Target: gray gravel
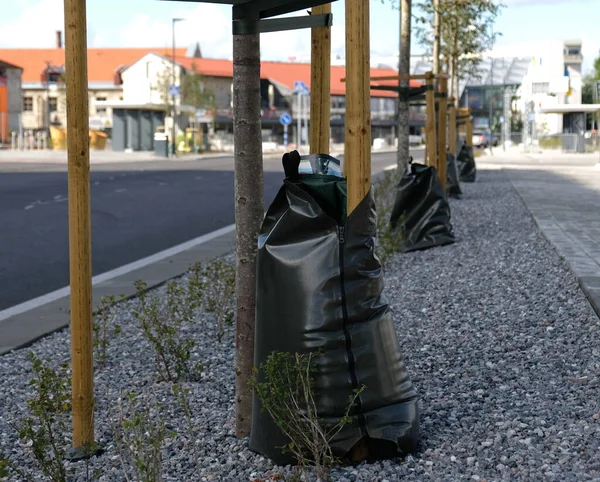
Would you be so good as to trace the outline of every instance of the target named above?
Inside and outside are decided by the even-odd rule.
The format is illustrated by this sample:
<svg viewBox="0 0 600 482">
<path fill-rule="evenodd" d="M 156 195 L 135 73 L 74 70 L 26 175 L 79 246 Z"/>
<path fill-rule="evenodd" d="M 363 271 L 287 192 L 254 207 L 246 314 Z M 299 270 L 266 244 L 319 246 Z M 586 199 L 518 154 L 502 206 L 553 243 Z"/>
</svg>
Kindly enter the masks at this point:
<svg viewBox="0 0 600 482">
<path fill-rule="evenodd" d="M 409 371 L 421 397 L 421 451 L 404 459 L 333 469 L 333 481 L 458 480 L 600 480 L 600 322 L 583 295 L 569 269 L 539 232 L 502 171 L 479 171 L 477 184 L 463 184 L 464 198 L 450 203 L 458 243 L 445 247 L 395 257 L 387 268 L 386 287 Z M 118 396 L 127 389 L 161 402 L 161 416 L 175 434 L 166 439 L 163 465 L 165 481 L 226 481 L 267 480 L 271 474 L 290 475 L 290 468 L 272 467 L 269 461 L 249 451 L 246 442 L 233 437 L 234 339 L 230 332 L 220 345 L 214 335 L 214 319 L 201 313 L 187 333 L 199 343 L 193 357 L 206 366 L 202 381 L 187 384 L 192 412 L 192 431 L 167 384 L 155 384 L 152 372 L 153 356 L 129 312 L 131 307 L 123 303 L 115 312 L 124 332 L 110 342 L 108 366 L 96 374 L 97 415 L 96 426 L 97 440 L 108 452 L 91 462 L 90 472 L 98 468 L 103 474 L 90 480 L 109 481 L 126 480 L 111 431 L 118 412 Z M 30 375 L 26 349 L 0 358 L 0 448 L 22 467 L 34 466 L 11 425 L 24 414 Z M 30 348 L 40 357 L 58 362 L 69 360 L 69 335 L 66 330 L 44 339 Z M 86 480 L 81 463 L 73 480 Z"/>
</svg>

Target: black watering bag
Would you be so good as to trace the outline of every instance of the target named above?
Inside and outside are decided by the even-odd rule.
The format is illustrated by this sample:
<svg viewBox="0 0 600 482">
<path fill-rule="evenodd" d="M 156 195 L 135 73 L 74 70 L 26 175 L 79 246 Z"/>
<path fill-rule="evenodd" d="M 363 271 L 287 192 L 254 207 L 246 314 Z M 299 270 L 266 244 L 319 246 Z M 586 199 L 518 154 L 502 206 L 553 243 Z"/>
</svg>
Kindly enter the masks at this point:
<svg viewBox="0 0 600 482">
<path fill-rule="evenodd" d="M 449 205 L 436 169 L 433 167 L 415 163 L 411 163 L 405 171 L 400 181 L 394 205 L 390 219 L 392 229 L 399 229 L 405 238 L 401 251 L 406 252 L 425 249 L 454 243 L 455 239 L 451 223 L 451 214 Z"/>
<path fill-rule="evenodd" d="M 460 182 L 475 182 L 476 178 L 476 166 L 474 158 L 473 148 L 463 143 L 457 157 L 457 162 L 459 170 Z"/>
<path fill-rule="evenodd" d="M 447 173 L 447 192 L 450 197 L 458 198 L 462 195 L 462 191 L 460 185 L 459 176 L 459 172 L 456 160 L 454 156 L 450 153 L 446 151 Z"/>
<path fill-rule="evenodd" d="M 318 416 L 328 425 L 333 426 L 343 417 L 355 390 L 365 387 L 350 410 L 351 423 L 346 424 L 330 443 L 334 456 L 343 457 L 360 441 L 367 441 L 370 455 L 378 457 L 394 457 L 414 450 L 419 436 L 418 398 L 404 365 L 388 302 L 383 292 L 383 275 L 380 263 L 374 252 L 376 229 L 376 210 L 370 192 L 350 215 L 346 216 L 346 180 L 339 176 L 339 170 L 321 166 L 336 160 L 322 155 L 311 156 L 312 172 L 328 172 L 333 174 L 297 174 L 301 156 L 295 151 L 284 156 L 285 181 L 269 208 L 261 229 L 258 248 L 255 353 L 255 366 L 259 368 L 272 352 L 303 353 L 320 353 L 315 358 L 314 390 Z M 292 455 L 281 450 L 289 441 L 275 424 L 268 412 L 261 410 L 261 400 L 254 395 L 250 448 L 281 464 L 293 463 Z M 263 381 L 263 373 L 259 370 L 258 381 Z M 317 158 L 327 160 L 318 166 Z"/>
</svg>

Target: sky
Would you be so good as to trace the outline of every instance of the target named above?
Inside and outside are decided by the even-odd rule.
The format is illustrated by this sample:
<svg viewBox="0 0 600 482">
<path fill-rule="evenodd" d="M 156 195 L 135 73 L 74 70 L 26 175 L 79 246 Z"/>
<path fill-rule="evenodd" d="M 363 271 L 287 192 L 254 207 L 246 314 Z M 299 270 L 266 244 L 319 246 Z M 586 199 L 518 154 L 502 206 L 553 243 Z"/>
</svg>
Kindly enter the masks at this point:
<svg viewBox="0 0 600 482">
<path fill-rule="evenodd" d="M 172 17 L 186 19 L 176 24 L 176 46 L 190 46 L 199 41 L 204 58 L 231 58 L 231 6 L 181 1 L 137 0 L 87 0 L 88 47 L 172 47 Z M 600 41 L 597 24 L 600 14 L 600 0 L 502 0 L 504 7 L 493 29 L 501 34 L 495 46 L 504 55 L 534 55 L 550 41 L 581 39 L 583 44 L 584 72 L 590 71 L 594 58 L 599 55 Z M 4 0 L 0 17 L 0 47 L 50 48 L 54 46 L 56 30 L 64 30 L 63 0 Z M 371 54 L 378 56 L 394 55 L 398 49 L 399 27 L 399 11 L 393 8 L 394 0 L 371 0 Z M 265 60 L 287 60 L 291 57 L 309 56 L 310 52 L 310 34 L 309 29 L 261 34 L 261 57 Z M 335 1 L 333 5 L 332 50 L 334 56 L 344 54 L 344 1 Z M 421 53 L 424 49 L 413 40 L 412 54 Z"/>
</svg>

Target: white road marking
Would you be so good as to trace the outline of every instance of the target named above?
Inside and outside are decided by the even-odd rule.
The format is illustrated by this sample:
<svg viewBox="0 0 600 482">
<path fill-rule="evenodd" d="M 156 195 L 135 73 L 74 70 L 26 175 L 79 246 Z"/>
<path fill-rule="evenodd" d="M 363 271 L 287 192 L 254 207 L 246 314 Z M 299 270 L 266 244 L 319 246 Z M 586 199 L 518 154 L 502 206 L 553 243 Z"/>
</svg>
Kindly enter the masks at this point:
<svg viewBox="0 0 600 482">
<path fill-rule="evenodd" d="M 385 171 L 395 169 L 397 168 L 397 164 L 393 163 L 395 164 L 391 164 L 387 166 L 383 169 Z"/>
<path fill-rule="evenodd" d="M 120 188 L 118 189 L 117 189 L 113 192 L 118 193 L 125 192 L 128 190 L 125 188 Z"/>
<path fill-rule="evenodd" d="M 235 223 L 220 229 L 167 249 L 152 255 L 122 266 L 107 272 L 97 275 L 92 278 L 92 285 L 96 285 L 139 269 L 210 241 L 216 238 L 229 233 L 235 230 Z M 16 315 L 23 313 L 67 296 L 70 294 L 70 288 L 67 286 L 60 289 L 14 306 L 6 309 L 0 312 L 0 322 Z"/>
</svg>

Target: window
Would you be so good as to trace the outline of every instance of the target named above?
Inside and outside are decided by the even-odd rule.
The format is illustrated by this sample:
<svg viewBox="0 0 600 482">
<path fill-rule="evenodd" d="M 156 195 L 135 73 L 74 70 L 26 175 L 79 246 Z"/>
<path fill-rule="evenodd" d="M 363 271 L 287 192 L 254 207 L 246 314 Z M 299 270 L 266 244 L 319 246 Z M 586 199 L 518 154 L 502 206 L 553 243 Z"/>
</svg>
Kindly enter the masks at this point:
<svg viewBox="0 0 600 482">
<path fill-rule="evenodd" d="M 99 114 L 106 114 L 107 110 L 106 107 L 102 106 L 96 106 L 96 113 Z M 96 97 L 96 101 L 101 102 L 105 101 L 108 99 L 105 97 Z"/>
<path fill-rule="evenodd" d="M 549 91 L 549 82 L 536 82 L 532 83 L 532 93 L 535 94 L 544 93 L 548 93 Z"/>
<path fill-rule="evenodd" d="M 331 99 L 330 104 L 331 102 L 331 108 L 336 109 L 341 109 L 345 108 L 345 97 L 339 96 L 332 96 Z"/>
<path fill-rule="evenodd" d="M 48 104 L 49 112 L 56 112 L 58 109 L 58 105 L 57 98 L 55 97 L 51 97 L 50 99 L 49 97 Z"/>
<path fill-rule="evenodd" d="M 23 100 L 23 111 L 33 111 L 33 98 L 31 97 L 24 97 Z"/>
</svg>

